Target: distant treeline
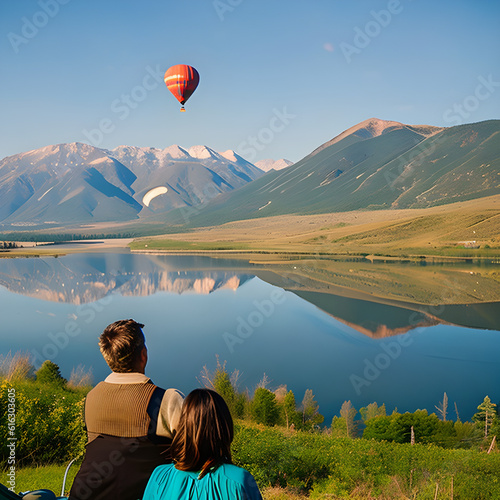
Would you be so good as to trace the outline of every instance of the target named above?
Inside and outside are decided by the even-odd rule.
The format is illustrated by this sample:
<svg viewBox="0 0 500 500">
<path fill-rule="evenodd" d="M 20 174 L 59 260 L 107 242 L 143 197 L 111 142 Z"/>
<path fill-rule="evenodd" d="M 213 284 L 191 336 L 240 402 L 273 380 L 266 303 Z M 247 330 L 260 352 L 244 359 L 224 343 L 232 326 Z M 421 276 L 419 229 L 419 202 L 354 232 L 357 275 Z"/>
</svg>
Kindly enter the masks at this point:
<svg viewBox="0 0 500 500">
<path fill-rule="evenodd" d="M 326 433 L 339 438 L 363 439 L 401 443 L 410 443 L 433 444 L 444 448 L 481 449 L 491 444 L 493 438 L 500 438 L 500 415 L 496 404 L 487 396 L 482 400 L 470 422 L 461 420 L 455 403 L 454 408 L 456 420 L 449 419 L 448 398 L 446 392 L 436 406 L 436 413 L 429 413 L 425 409 L 412 412 L 399 413 L 396 408 L 390 415 L 386 413 L 385 403 L 380 406 L 375 402 L 359 409 L 354 408 L 351 401 L 345 401 L 340 408 L 339 415 L 334 416 L 329 426 L 323 426 L 324 416 L 319 413 L 319 406 L 311 389 L 306 390 L 301 403 L 296 402 L 294 393 L 284 385 L 274 390 L 268 389 L 266 376 L 259 384 L 252 397 L 247 392 L 239 392 L 237 388 L 238 371 L 229 376 L 224 365 L 218 364 L 214 374 L 209 374 L 206 369 L 202 377 L 206 385 L 214 389 L 224 397 L 233 415 L 238 418 L 268 426 L 280 426 L 293 429 Z"/>
<path fill-rule="evenodd" d="M 12 242 L 53 242 L 60 243 L 68 241 L 81 240 L 109 239 L 130 238 L 137 237 L 133 232 L 109 234 L 102 233 L 84 234 L 80 233 L 64 234 L 56 234 L 28 232 L 12 232 L 10 233 L 4 233 L 0 235 L 4 241 L 3 243 Z"/>
<path fill-rule="evenodd" d="M 11 249 L 18 248 L 18 245 L 13 241 L 0 241 L 0 249 Z"/>
<path fill-rule="evenodd" d="M 265 375 L 253 393 L 238 390 L 239 371 L 228 374 L 225 364 L 218 363 L 213 373 L 204 367 L 199 380 L 206 386 L 215 390 L 223 396 L 234 418 L 251 425 L 259 424 L 267 428 L 276 427 L 291 432 L 299 431 L 330 436 L 339 439 L 431 445 L 436 445 L 442 448 L 487 450 L 500 435 L 500 416 L 494 403 L 486 395 L 470 422 L 462 422 L 458 416 L 455 421 L 448 419 L 448 399 L 446 394 L 436 407 L 437 413 L 428 413 L 426 409 L 403 413 L 395 411 L 388 415 L 385 406 L 372 403 L 359 409 L 360 419 L 356 419 L 358 413 L 349 400 L 343 403 L 338 416 L 334 416 L 330 424 L 324 425 L 324 416 L 319 413 L 319 406 L 311 389 L 307 389 L 301 401 L 296 401 L 294 393 L 283 385 L 274 390 L 267 389 L 268 380 Z M 9 355 L 0 356 L 0 419 L 7 419 L 8 387 L 14 387 L 17 395 L 18 440 L 17 445 L 28 463 L 40 463 L 68 460 L 83 450 L 85 435 L 80 413 L 84 397 L 92 385 L 92 374 L 81 366 L 72 371 L 69 381 L 62 377 L 58 365 L 46 360 L 36 372 L 28 354 Z M 52 448 L 51 443 L 67 442 L 67 446 Z M 7 439 L 7 429 L 0 431 L 0 439 Z M 0 452 L 0 460 L 6 457 Z"/>
</svg>

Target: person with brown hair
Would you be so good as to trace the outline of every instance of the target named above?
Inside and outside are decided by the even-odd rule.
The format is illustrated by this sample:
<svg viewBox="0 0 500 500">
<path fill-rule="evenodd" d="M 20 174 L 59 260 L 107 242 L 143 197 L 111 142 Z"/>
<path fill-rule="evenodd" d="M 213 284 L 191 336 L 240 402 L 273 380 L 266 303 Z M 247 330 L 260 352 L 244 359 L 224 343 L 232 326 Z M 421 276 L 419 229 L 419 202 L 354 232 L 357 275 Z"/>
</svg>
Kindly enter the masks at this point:
<svg viewBox="0 0 500 500">
<path fill-rule="evenodd" d="M 175 389 L 164 390 L 156 386 L 145 374 L 148 354 L 142 329 L 144 325 L 131 319 L 118 321 L 108 326 L 100 336 L 99 345 L 102 355 L 113 372 L 89 392 L 85 401 L 85 422 L 88 439 L 84 460 L 70 491 L 70 500 L 136 500 L 142 497 L 146 484 L 155 467 L 170 461 L 169 450 L 178 425 L 183 403 L 183 395 Z"/>
<path fill-rule="evenodd" d="M 234 437 L 232 417 L 225 401 L 217 392 L 207 389 L 196 389 L 187 396 L 184 402 L 178 429 L 171 446 L 171 453 L 174 463 L 160 466 L 155 469 L 146 487 L 142 500 L 186 500 L 190 499 L 205 500 L 262 500 L 262 496 L 252 475 L 244 469 L 232 464 L 230 445 Z"/>
</svg>

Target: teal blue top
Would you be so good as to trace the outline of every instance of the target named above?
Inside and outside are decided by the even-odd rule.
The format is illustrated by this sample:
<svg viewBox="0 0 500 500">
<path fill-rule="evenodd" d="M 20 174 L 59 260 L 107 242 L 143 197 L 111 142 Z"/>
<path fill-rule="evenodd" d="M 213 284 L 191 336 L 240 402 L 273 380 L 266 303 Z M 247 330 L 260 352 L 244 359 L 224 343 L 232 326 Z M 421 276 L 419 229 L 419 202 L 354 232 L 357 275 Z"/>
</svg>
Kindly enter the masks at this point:
<svg viewBox="0 0 500 500">
<path fill-rule="evenodd" d="M 202 479 L 198 479 L 199 472 L 180 471 L 175 468 L 174 463 L 157 467 L 153 472 L 148 482 L 144 493 L 143 500 L 186 500 L 190 499 L 205 500 L 263 500 L 258 487 L 252 475 L 244 469 L 230 464 L 223 464 L 213 471 L 205 475 Z"/>
</svg>

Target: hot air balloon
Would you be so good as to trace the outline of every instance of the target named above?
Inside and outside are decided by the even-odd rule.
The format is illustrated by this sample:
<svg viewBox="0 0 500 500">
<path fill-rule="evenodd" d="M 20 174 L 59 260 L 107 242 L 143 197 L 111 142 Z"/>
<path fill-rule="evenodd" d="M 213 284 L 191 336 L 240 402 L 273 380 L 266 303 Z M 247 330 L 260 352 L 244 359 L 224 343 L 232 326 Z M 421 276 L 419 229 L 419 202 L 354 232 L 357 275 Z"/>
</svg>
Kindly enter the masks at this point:
<svg viewBox="0 0 500 500">
<path fill-rule="evenodd" d="M 180 111 L 185 111 L 184 106 L 185 103 L 193 93 L 197 87 L 199 82 L 199 73 L 194 67 L 182 64 L 180 65 L 175 65 L 167 69 L 164 78 L 165 83 L 168 89 L 180 103 L 182 106 Z"/>
</svg>

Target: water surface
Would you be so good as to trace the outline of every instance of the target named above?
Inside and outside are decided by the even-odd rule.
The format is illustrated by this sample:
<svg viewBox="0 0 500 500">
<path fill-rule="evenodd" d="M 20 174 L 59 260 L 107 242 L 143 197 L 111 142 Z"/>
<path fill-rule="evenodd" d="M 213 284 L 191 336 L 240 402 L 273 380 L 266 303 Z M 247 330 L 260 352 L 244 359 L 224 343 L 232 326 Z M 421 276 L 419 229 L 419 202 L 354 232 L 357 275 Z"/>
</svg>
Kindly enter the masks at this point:
<svg viewBox="0 0 500 500">
<path fill-rule="evenodd" d="M 382 298 L 362 290 L 355 290 L 318 280 L 314 272 L 324 275 L 324 263 L 285 263 L 278 266 L 251 263 L 234 259 L 216 259 L 200 256 L 153 256 L 124 253 L 93 253 L 51 258 L 0 259 L 0 301 L 2 313 L 0 353 L 29 351 L 38 365 L 45 359 L 50 359 L 59 365 L 64 376 L 69 377 L 72 368 L 79 364 L 92 368 L 96 382 L 110 372 L 98 351 L 97 338 L 106 325 L 118 319 L 132 318 L 144 323 L 149 351 L 148 373 L 158 385 L 176 387 L 186 393 L 200 385 L 200 372 L 205 365 L 212 371 L 216 365 L 216 356 L 227 363 L 228 371 L 240 370 L 240 389 L 252 391 L 265 374 L 269 378 L 271 390 L 283 384 L 293 390 L 299 403 L 308 388 L 312 389 L 328 424 L 344 400 L 351 400 L 357 409 L 374 401 L 401 412 L 427 408 L 431 413 L 447 391 L 451 411 L 455 402 L 462 419 L 469 419 L 486 394 L 497 403 L 500 399 L 500 309 L 497 303 L 450 304 L 450 287 L 443 284 L 442 303 L 424 304 L 408 301 L 407 280 L 401 297 L 397 298 L 392 291 Z M 342 269 L 347 266 L 346 276 L 359 278 L 369 268 L 380 285 L 386 272 L 395 274 L 391 264 L 362 262 L 356 269 L 356 263 L 342 261 L 327 264 L 343 279 Z M 469 294 L 461 280 L 462 276 L 480 281 L 478 268 L 472 262 L 458 265 L 460 294 Z M 397 271 L 411 277 L 413 263 Z M 429 294 L 440 295 L 429 280 Z M 415 280 L 428 278 L 417 268 Z M 485 286 L 481 293 L 494 293 Z"/>
</svg>

